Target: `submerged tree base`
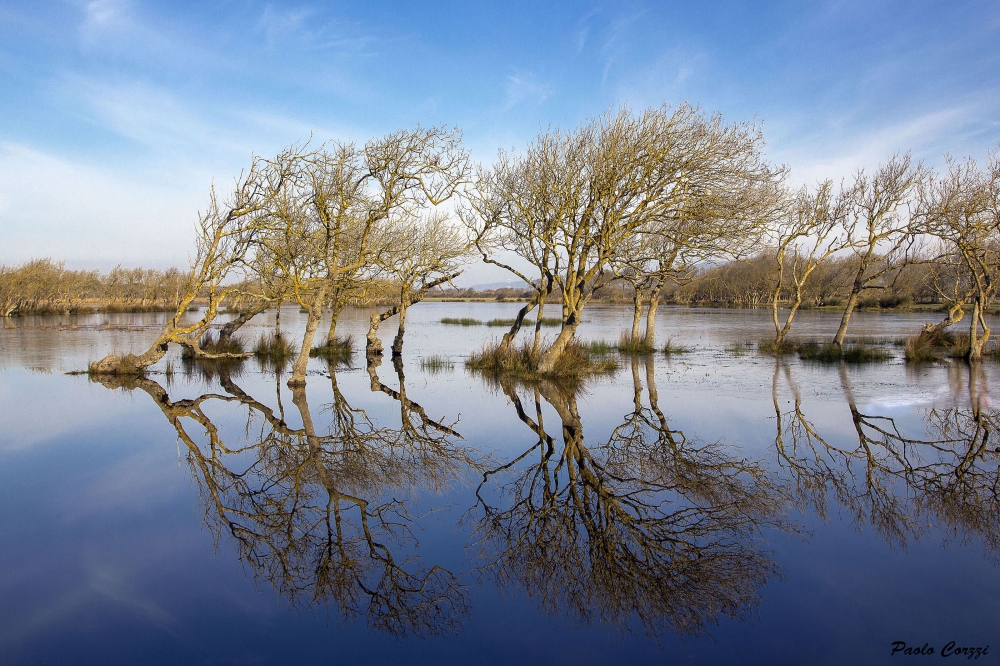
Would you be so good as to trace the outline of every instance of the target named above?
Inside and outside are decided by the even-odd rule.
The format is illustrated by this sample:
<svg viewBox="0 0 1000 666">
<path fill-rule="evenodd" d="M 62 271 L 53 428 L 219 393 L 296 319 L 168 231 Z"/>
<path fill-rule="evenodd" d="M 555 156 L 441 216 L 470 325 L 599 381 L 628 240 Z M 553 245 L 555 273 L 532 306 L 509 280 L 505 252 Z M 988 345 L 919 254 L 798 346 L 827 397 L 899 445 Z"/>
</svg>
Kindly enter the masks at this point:
<svg viewBox="0 0 1000 666">
<path fill-rule="evenodd" d="M 465 364 L 469 369 L 500 376 L 509 376 L 524 380 L 561 379 L 581 379 L 586 377 L 612 374 L 620 368 L 618 362 L 614 358 L 601 357 L 595 358 L 586 346 L 574 340 L 568 344 L 557 360 L 551 372 L 538 372 L 538 363 L 541 353 L 533 354 L 531 342 L 526 341 L 519 346 L 512 346 L 502 352 L 499 343 L 487 343 L 480 352 L 473 352 Z"/>
<path fill-rule="evenodd" d="M 121 355 L 111 354 L 98 361 L 89 364 L 87 374 L 94 376 L 144 377 L 146 373 L 146 369 L 144 365 L 140 364 L 138 357 L 133 354 L 129 354 Z"/>
</svg>

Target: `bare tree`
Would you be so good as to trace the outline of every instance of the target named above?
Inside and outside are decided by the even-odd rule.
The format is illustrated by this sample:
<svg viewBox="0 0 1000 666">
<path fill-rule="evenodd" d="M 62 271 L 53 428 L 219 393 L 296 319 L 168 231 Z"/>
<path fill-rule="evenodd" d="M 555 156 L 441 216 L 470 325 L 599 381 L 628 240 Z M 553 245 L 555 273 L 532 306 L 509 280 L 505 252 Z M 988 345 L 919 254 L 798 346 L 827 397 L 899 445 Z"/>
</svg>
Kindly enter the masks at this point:
<svg viewBox="0 0 1000 666">
<path fill-rule="evenodd" d="M 848 200 L 844 224 L 850 248 L 858 258 L 857 268 L 840 325 L 833 343 L 842 348 L 851 316 L 863 291 L 870 288 L 883 278 L 907 263 L 915 239 L 915 235 L 908 207 L 914 194 L 929 172 L 921 163 L 913 164 L 909 153 L 902 156 L 895 155 L 870 177 L 862 171 L 858 173 L 847 195 Z"/>
<path fill-rule="evenodd" d="M 847 247 L 849 240 L 842 226 L 846 204 L 844 196 L 834 196 L 832 182 L 825 181 L 820 183 L 814 193 L 804 187 L 797 192 L 789 203 L 787 211 L 775 229 L 775 248 L 773 257 L 777 267 L 777 276 L 771 299 L 773 321 L 776 333 L 775 345 L 781 345 L 789 331 L 795 316 L 803 300 L 805 285 L 818 266 L 834 253 Z M 779 314 L 779 301 L 789 278 L 791 282 L 788 313 L 782 325 Z"/>
<path fill-rule="evenodd" d="M 950 159 L 947 174 L 931 181 L 921 190 L 921 212 L 924 223 L 923 229 L 944 241 L 955 265 L 960 266 L 972 301 L 973 309 L 970 324 L 970 344 L 967 357 L 970 361 L 979 360 L 991 333 L 986 321 L 986 315 L 996 295 L 1000 265 L 1000 167 L 1000 149 L 992 154 L 988 168 L 984 171 L 971 158 L 961 163 Z M 952 323 L 961 318 L 961 302 L 957 302 L 958 316 L 951 313 L 945 323 Z"/>
<path fill-rule="evenodd" d="M 766 165 L 760 153 L 762 138 L 757 127 L 750 125 L 725 126 L 718 116 L 708 118 L 695 108 L 685 104 L 675 109 L 649 109 L 637 118 L 624 109 L 615 114 L 608 113 L 571 131 L 549 130 L 537 137 L 523 155 L 501 153 L 493 171 L 481 175 L 477 194 L 472 197 L 466 220 L 475 227 L 485 261 L 505 267 L 530 284 L 534 283 L 525 273 L 499 259 L 497 250 L 514 250 L 538 270 L 540 277 L 533 303 L 541 303 L 551 284 L 562 294 L 562 327 L 557 339 L 538 359 L 538 372 L 551 372 L 555 363 L 574 336 L 584 308 L 598 288 L 610 278 L 610 262 L 620 248 L 640 232 L 656 233 L 656 225 L 664 220 L 710 220 L 736 184 L 771 188 L 782 173 Z M 524 314 L 520 314 L 509 338 L 515 336 Z"/>
</svg>

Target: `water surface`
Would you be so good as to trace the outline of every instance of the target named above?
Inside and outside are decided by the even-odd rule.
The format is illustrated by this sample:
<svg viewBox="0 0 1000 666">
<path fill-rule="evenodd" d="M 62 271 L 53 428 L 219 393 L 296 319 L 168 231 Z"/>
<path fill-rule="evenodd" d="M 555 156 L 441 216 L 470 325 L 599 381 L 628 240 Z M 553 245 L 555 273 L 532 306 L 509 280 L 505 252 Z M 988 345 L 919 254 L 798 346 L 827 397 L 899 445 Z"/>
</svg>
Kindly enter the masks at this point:
<svg viewBox="0 0 1000 666">
<path fill-rule="evenodd" d="M 715 663 L 892 663 L 892 644 L 982 646 L 995 642 L 1000 598 L 996 417 L 989 400 L 997 365 L 948 363 L 913 368 L 897 360 L 863 367 L 823 365 L 740 352 L 737 345 L 769 335 L 768 312 L 662 308 L 657 336 L 691 348 L 687 355 L 621 359 L 620 372 L 576 387 L 498 381 L 466 371 L 461 360 L 502 329 L 442 326 L 441 317 L 510 318 L 517 305 L 425 303 L 411 310 L 402 362 L 335 367 L 313 358 L 305 391 L 294 391 L 253 360 L 230 370 L 188 366 L 173 352 L 140 381 L 103 383 L 68 374 L 111 351 L 140 349 L 156 336 L 163 314 L 22 318 L 0 321 L 0 572 L 0 663 L 467 663 Z M 887 338 L 905 336 L 939 315 L 858 313 L 851 334 Z M 630 320 L 627 308 L 594 306 L 579 332 L 584 339 L 615 339 Z M 802 312 L 794 325 L 800 338 L 831 336 L 839 320 L 833 313 Z M 346 311 L 338 331 L 363 340 L 368 312 Z M 297 308 L 284 308 L 281 325 L 295 333 L 305 324 Z M 251 341 L 275 322 L 272 313 L 243 333 Z M 446 360 L 444 370 L 421 363 L 430 357 Z"/>
</svg>

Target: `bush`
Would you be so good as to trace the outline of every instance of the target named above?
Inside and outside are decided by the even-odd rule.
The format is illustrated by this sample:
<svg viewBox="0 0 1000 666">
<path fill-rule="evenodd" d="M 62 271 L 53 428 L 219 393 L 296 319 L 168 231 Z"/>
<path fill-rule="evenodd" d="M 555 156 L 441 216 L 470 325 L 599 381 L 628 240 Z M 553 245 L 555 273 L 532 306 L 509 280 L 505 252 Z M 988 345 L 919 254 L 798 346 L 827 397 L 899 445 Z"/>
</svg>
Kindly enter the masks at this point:
<svg viewBox="0 0 1000 666">
<path fill-rule="evenodd" d="M 902 296 L 891 294 L 883 295 L 879 300 L 879 307 L 886 309 L 892 309 L 907 310 L 912 309 L 913 301 L 911 296 L 907 295 Z"/>
</svg>

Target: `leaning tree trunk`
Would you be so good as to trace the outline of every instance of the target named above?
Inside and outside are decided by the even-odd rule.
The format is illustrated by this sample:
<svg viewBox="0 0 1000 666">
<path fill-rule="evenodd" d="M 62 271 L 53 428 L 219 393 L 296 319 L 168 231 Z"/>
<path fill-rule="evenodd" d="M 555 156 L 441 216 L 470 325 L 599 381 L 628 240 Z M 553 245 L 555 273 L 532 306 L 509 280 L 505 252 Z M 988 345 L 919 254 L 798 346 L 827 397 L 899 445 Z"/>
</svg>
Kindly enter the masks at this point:
<svg viewBox="0 0 1000 666">
<path fill-rule="evenodd" d="M 239 316 L 223 325 L 219 332 L 219 342 L 220 346 L 230 341 L 235 333 L 253 318 L 267 309 L 272 304 L 272 300 L 265 300 L 249 310 L 240 313 Z"/>
<path fill-rule="evenodd" d="M 545 299 L 539 290 L 532 299 L 519 310 L 511 327 L 503 336 L 497 351 L 503 353 L 509 349 L 519 331 L 526 316 L 529 313 Z M 541 315 L 539 315 L 536 327 L 540 325 L 540 321 Z"/>
<path fill-rule="evenodd" d="M 956 302 L 949 310 L 945 319 L 936 324 L 925 324 L 922 328 L 921 335 L 928 335 L 935 334 L 961 321 L 964 316 L 964 311 L 960 302 Z"/>
<path fill-rule="evenodd" d="M 304 386 L 306 382 L 306 373 L 310 352 L 315 335 L 321 319 L 325 294 L 327 286 L 325 282 L 320 286 L 309 310 L 305 331 L 299 353 L 292 370 L 292 374 L 287 383 L 289 387 Z"/>
<path fill-rule="evenodd" d="M 391 348 L 393 357 L 401 356 L 403 344 L 403 339 L 405 331 L 405 321 L 408 304 L 404 298 L 399 307 L 398 329 Z"/>
<path fill-rule="evenodd" d="M 973 311 L 970 324 L 970 338 L 969 342 L 970 346 L 966 359 L 972 362 L 981 360 L 984 347 L 990 335 L 990 330 L 987 325 L 985 319 L 986 308 L 980 298 L 978 297 L 974 300 Z M 981 325 L 983 329 L 983 335 L 979 337 L 979 326 Z"/>
<path fill-rule="evenodd" d="M 571 323 L 564 323 L 560 332 L 554 343 L 540 355 L 537 371 L 541 374 L 549 374 L 553 372 L 556 364 L 565 349 L 573 341 L 578 324 L 578 318 L 574 316 Z"/>
<path fill-rule="evenodd" d="M 852 291 L 841 319 L 840 325 L 834 339 L 834 344 L 838 347 L 842 347 L 845 339 L 851 317 L 857 305 L 859 298 L 858 292 Z"/>
<path fill-rule="evenodd" d="M 395 315 L 409 306 L 420 302 L 429 290 L 439 285 L 449 281 L 460 275 L 462 271 L 457 271 L 450 274 L 445 275 L 429 283 L 424 284 L 416 293 L 405 298 L 406 305 L 402 305 L 404 301 L 401 296 L 401 303 L 380 314 L 371 314 L 369 331 L 366 337 L 366 357 L 370 359 L 382 355 L 383 351 L 382 343 L 377 336 L 378 329 L 381 322 Z M 400 352 L 402 348 L 402 336 L 404 329 L 402 322 L 393 346 L 393 354 L 397 356 L 397 344 Z M 406 287 L 402 293 L 410 292 L 410 287 Z"/>
</svg>

